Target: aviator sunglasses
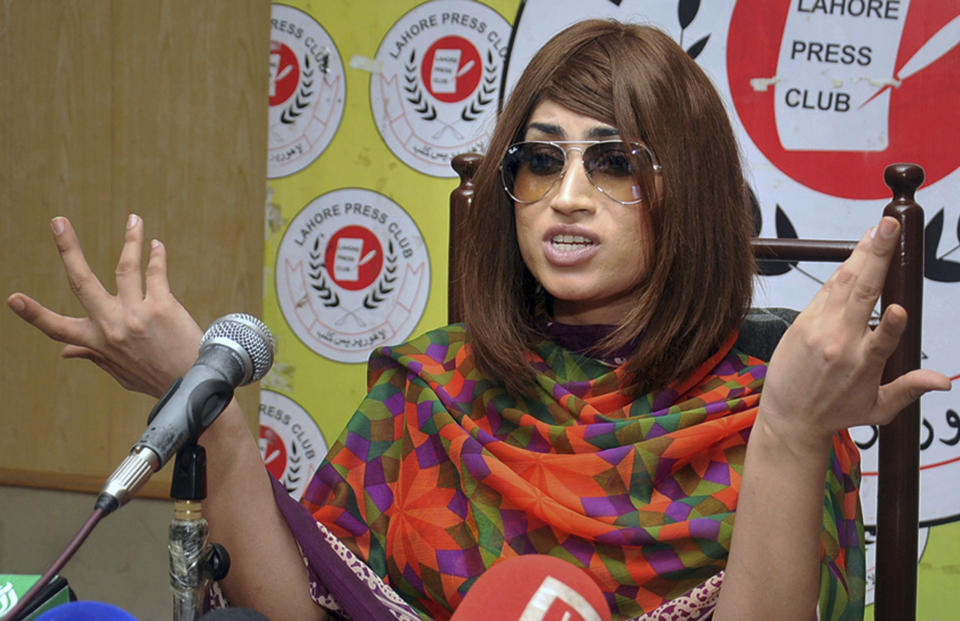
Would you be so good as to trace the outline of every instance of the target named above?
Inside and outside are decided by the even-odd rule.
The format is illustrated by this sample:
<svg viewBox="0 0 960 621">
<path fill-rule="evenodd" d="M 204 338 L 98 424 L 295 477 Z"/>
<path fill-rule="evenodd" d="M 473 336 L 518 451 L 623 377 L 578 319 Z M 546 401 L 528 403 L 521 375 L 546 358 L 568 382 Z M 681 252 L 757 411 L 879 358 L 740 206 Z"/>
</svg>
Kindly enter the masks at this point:
<svg viewBox="0 0 960 621">
<path fill-rule="evenodd" d="M 616 202 L 627 205 L 639 204 L 643 199 L 643 191 L 638 182 L 649 169 L 658 174 L 661 168 L 651 150 L 642 143 L 613 140 L 599 141 L 526 141 L 513 144 L 507 150 L 500 167 L 502 181 L 507 194 L 518 203 L 531 203 L 542 199 L 562 178 L 566 170 L 568 153 L 573 150 L 580 151 L 582 164 L 588 178 L 597 189 Z"/>
</svg>

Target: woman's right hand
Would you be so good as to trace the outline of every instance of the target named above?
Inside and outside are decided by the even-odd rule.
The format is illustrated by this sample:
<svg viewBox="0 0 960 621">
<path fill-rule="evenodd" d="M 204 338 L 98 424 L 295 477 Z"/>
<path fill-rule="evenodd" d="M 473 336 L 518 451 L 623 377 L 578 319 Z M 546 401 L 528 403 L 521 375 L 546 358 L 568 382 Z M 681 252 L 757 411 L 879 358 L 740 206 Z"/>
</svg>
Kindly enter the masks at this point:
<svg viewBox="0 0 960 621">
<path fill-rule="evenodd" d="M 116 271 L 117 295 L 111 295 L 89 267 L 71 223 L 65 217 L 56 217 L 51 221 L 55 242 L 59 251 L 71 289 L 87 313 L 86 317 L 65 316 L 47 308 L 27 295 L 17 292 L 9 296 L 7 303 L 14 312 L 52 339 L 65 344 L 61 354 L 66 358 L 82 358 L 94 362 L 117 380 L 125 388 L 158 397 L 164 393 L 175 378 L 185 373 L 195 360 L 203 331 L 170 291 L 167 275 L 165 247 L 158 241 L 152 241 L 145 273 L 141 273 L 141 258 L 144 233 L 143 219 L 131 214 L 128 218 L 124 241 Z"/>
</svg>

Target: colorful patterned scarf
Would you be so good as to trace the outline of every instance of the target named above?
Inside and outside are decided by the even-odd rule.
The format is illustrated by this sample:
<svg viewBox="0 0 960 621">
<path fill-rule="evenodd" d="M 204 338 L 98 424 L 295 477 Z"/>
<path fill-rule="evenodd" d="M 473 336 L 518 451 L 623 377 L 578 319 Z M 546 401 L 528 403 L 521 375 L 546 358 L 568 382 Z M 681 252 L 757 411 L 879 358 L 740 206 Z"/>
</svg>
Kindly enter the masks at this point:
<svg viewBox="0 0 960 621">
<path fill-rule="evenodd" d="M 447 619 L 482 571 L 499 560 L 527 553 L 551 554 L 585 569 L 602 589 L 617 620 L 648 612 L 708 581 L 724 568 L 730 541 L 747 439 L 755 417 L 765 369 L 762 362 L 730 349 L 733 339 L 685 380 L 637 399 L 627 398 L 625 372 L 547 342 L 530 355 L 539 383 L 535 398 L 516 398 L 477 371 L 461 325 L 430 332 L 407 345 L 382 348 L 372 356 L 369 368 L 369 393 L 309 485 L 302 502 L 322 524 L 426 618 Z M 863 613 L 862 525 L 858 513 L 858 453 L 847 433 L 837 436 L 825 490 L 822 564 L 821 619 L 836 619 Z"/>
</svg>

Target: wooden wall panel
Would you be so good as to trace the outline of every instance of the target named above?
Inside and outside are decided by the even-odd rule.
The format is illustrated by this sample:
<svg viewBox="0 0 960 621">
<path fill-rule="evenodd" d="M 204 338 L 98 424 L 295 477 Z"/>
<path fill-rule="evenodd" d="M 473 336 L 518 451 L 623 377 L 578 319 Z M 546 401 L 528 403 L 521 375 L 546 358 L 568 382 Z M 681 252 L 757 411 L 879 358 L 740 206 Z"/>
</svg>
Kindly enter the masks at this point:
<svg viewBox="0 0 960 621">
<path fill-rule="evenodd" d="M 261 313 L 270 4 L 268 0 L 13 0 L 0 3 L 0 279 L 4 296 L 22 290 L 62 313 L 79 314 L 83 311 L 70 294 L 49 229 L 49 218 L 63 214 L 73 220 L 91 265 L 110 290 L 127 213 L 139 213 L 146 222 L 148 238 L 157 236 L 168 246 L 171 287 L 203 327 L 227 312 Z M 127 393 L 89 362 L 59 359 L 59 345 L 51 343 L 5 308 L 0 313 L 0 422 L 0 483 L 96 491 L 141 434 L 153 399 Z M 257 388 L 240 390 L 240 397 L 252 425 L 256 418 Z M 163 472 L 149 483 L 148 495 L 167 496 L 169 477 Z"/>
</svg>

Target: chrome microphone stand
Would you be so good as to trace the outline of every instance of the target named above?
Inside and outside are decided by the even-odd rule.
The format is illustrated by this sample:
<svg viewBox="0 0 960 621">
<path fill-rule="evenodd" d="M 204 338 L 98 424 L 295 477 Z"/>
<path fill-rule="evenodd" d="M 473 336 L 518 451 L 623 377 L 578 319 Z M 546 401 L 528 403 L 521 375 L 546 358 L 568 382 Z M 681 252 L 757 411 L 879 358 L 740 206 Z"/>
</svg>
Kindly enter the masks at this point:
<svg viewBox="0 0 960 621">
<path fill-rule="evenodd" d="M 206 460 L 204 448 L 193 442 L 188 442 L 177 454 L 171 486 L 171 496 L 174 501 L 174 515 L 169 528 L 170 581 L 173 597 L 173 621 L 195 621 L 200 618 L 207 590 L 211 583 L 226 576 L 229 569 L 229 556 L 223 546 L 208 542 L 208 524 L 202 513 L 202 501 L 206 495 Z"/>
</svg>

